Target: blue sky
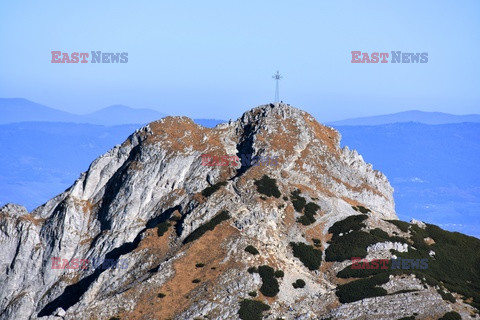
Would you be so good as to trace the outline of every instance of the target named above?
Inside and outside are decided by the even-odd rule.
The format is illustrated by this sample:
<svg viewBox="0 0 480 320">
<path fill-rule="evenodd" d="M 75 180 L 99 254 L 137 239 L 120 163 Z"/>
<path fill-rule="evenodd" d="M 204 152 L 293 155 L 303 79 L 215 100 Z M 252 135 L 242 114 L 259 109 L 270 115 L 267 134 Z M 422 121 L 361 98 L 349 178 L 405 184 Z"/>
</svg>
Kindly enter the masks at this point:
<svg viewBox="0 0 480 320">
<path fill-rule="evenodd" d="M 374 1 L 222 1 L 1 1 L 0 8 L 0 97 L 21 97 L 59 109 L 77 113 L 87 113 L 112 104 L 151 108 L 171 115 L 185 115 L 196 118 L 236 118 L 247 109 L 273 100 L 275 84 L 271 76 L 278 69 L 284 76 L 280 84 L 280 98 L 286 102 L 310 112 L 321 122 L 414 109 L 464 114 L 480 112 L 480 80 L 478 74 L 480 62 L 477 56 L 480 51 L 480 1 L 406 1 L 396 2 Z M 100 50 L 104 52 L 128 52 L 129 63 L 123 64 L 50 64 L 52 50 L 86 52 Z M 367 52 L 428 52 L 429 61 L 425 64 L 354 64 L 350 63 L 352 50 Z"/>
</svg>

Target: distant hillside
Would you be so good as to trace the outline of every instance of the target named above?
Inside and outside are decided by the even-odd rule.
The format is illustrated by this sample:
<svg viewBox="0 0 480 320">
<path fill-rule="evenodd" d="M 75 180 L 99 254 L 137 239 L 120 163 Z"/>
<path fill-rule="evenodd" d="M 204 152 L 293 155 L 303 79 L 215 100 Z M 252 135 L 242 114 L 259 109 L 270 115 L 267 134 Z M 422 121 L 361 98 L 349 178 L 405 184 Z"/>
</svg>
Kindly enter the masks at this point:
<svg viewBox="0 0 480 320">
<path fill-rule="evenodd" d="M 148 109 L 136 109 L 132 108 L 122 105 L 114 105 L 102 109 L 92 113 L 86 115 L 87 118 L 89 118 L 89 123 L 106 125 L 114 125 L 133 124 L 131 123 L 140 124 L 145 124 L 162 118 L 168 115 L 161 113 L 154 110 Z"/>
<path fill-rule="evenodd" d="M 139 127 L 167 116 L 167 114 L 150 109 L 141 108 L 137 109 L 122 105 L 113 105 L 88 114 L 82 115 L 75 114 L 62 111 L 52 108 L 21 98 L 0 98 L 0 125 L 7 124 L 25 122 L 43 122 L 66 123 L 89 124 L 111 126 L 134 124 Z M 220 123 L 225 122 L 224 120 L 210 119 L 194 119 L 195 122 L 203 126 L 211 128 Z"/>
<path fill-rule="evenodd" d="M 5 124 L 23 122 L 54 122 L 83 123 L 112 126 L 115 125 L 132 124 L 143 125 L 153 121 L 158 120 L 166 116 L 166 114 L 150 109 L 138 109 L 120 105 L 110 106 L 89 114 L 84 115 L 80 115 L 62 111 L 55 109 L 24 99 L 12 99 L 0 98 L 0 124 Z"/>
<path fill-rule="evenodd" d="M 328 125 L 339 126 L 373 125 L 379 125 L 395 123 L 413 122 L 427 124 L 441 124 L 456 123 L 471 122 L 480 123 L 480 115 L 476 114 L 466 115 L 455 115 L 438 112 L 428 112 L 413 110 L 392 114 L 375 116 L 350 119 L 327 123 Z"/>
<path fill-rule="evenodd" d="M 86 122 L 86 119 L 82 116 L 54 109 L 25 99 L 17 98 L 10 99 L 0 98 L 0 124 L 14 123 L 18 122 L 33 121 L 64 122 L 70 122 L 79 123 Z"/>
</svg>

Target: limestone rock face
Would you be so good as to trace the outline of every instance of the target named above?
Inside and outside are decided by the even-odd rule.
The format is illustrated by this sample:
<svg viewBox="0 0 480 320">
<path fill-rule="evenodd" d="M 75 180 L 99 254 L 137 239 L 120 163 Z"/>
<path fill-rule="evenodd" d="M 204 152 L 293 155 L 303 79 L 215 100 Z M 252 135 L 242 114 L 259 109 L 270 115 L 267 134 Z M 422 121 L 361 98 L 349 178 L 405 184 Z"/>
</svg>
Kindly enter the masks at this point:
<svg viewBox="0 0 480 320">
<path fill-rule="evenodd" d="M 279 281 L 280 290 L 274 299 L 269 301 L 270 309 L 268 319 L 312 319 L 330 312 L 337 318 L 353 319 L 372 305 L 379 305 L 386 298 L 392 306 L 405 303 L 415 306 L 389 310 L 384 318 L 396 318 L 416 312 L 435 315 L 449 308 L 434 291 L 426 291 L 419 297 L 409 294 L 372 298 L 354 310 L 349 304 L 339 305 L 328 267 L 310 271 L 292 252 L 289 242 L 308 242 L 315 237 L 320 240 L 320 247 L 327 248 L 327 230 L 335 222 L 358 213 L 352 206 L 362 206 L 369 209 L 369 220 L 397 219 L 394 207 L 393 190 L 385 176 L 368 165 L 357 152 L 340 147 L 340 136 L 337 131 L 319 124 L 311 115 L 288 105 L 275 103 L 251 109 L 238 119 L 211 129 L 202 127 L 185 117 L 166 117 L 134 132 L 126 141 L 95 160 L 69 189 L 29 213 L 23 207 L 10 204 L 0 208 L 0 319 L 109 319 L 117 316 L 122 319 L 191 319 L 207 316 L 211 319 L 238 319 L 239 302 L 250 292 L 258 292 L 263 280 L 257 273 L 250 274 L 245 270 L 252 266 L 269 265 L 285 273 Z M 238 163 L 227 166 L 202 166 L 203 154 L 220 156 L 251 155 L 266 158 L 278 157 L 276 164 L 243 167 Z M 305 200 L 319 205 L 314 223 L 306 226 L 295 221 L 300 215 L 290 201 L 291 193 L 298 189 Z M 281 197 L 261 195 L 255 183 L 265 175 L 276 181 Z M 223 211 L 228 211 L 229 218 L 204 233 L 194 241 L 190 241 L 193 232 L 219 215 Z M 115 269 L 92 265 L 100 259 L 120 263 Z M 373 245 L 372 250 L 386 250 L 404 245 L 395 243 Z M 291 284 L 301 278 L 307 283 L 304 289 L 294 289 Z M 220 182 L 224 182 L 210 195 L 201 191 Z M 253 255 L 243 249 L 248 245 L 254 245 L 261 254 Z M 65 267 L 57 268 L 66 261 L 71 261 Z"/>
</svg>

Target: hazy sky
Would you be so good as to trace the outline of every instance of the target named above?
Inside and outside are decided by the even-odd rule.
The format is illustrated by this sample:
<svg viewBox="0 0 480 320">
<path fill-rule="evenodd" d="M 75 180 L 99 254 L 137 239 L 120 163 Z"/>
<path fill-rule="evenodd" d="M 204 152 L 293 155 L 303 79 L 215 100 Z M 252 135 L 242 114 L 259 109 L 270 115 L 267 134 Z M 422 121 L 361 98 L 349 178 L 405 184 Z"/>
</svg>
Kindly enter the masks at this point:
<svg viewBox="0 0 480 320">
<path fill-rule="evenodd" d="M 275 84 L 271 76 L 278 69 L 284 76 L 280 84 L 280 99 L 309 112 L 322 121 L 389 113 L 412 109 L 447 112 L 457 114 L 480 113 L 480 58 L 480 1 L 284 1 L 17 1 L 0 1 L 0 97 L 21 97 L 56 108 L 77 113 L 86 113 L 113 104 L 152 108 L 168 114 L 203 118 L 236 119 L 245 109 L 273 101 Z M 428 64 L 351 64 L 351 53 L 354 49 L 364 52 L 428 52 Z M 128 64 L 54 64 L 50 62 L 53 49 L 65 52 L 128 52 Z"/>
</svg>

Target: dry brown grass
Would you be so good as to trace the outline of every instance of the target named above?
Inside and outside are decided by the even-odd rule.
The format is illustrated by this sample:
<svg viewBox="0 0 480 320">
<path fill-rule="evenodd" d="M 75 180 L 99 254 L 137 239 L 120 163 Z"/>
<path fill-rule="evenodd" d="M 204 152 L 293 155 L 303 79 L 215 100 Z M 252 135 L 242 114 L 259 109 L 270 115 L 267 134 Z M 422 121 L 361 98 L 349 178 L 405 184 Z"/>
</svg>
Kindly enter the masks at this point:
<svg viewBox="0 0 480 320">
<path fill-rule="evenodd" d="M 34 216 L 30 214 L 25 214 L 27 215 L 20 216 L 18 219 L 18 221 L 28 221 L 35 225 L 35 226 L 39 226 L 43 224 L 46 219 L 44 218 L 40 218 L 34 217 Z"/>
<path fill-rule="evenodd" d="M 121 319 L 125 316 L 128 319 L 168 319 L 184 310 L 194 302 L 190 298 L 194 290 L 201 286 L 206 285 L 205 291 L 202 295 L 202 299 L 207 299 L 213 296 L 212 289 L 216 279 L 226 271 L 240 266 L 239 262 L 230 260 L 223 264 L 220 264 L 227 254 L 228 248 L 224 248 L 222 245 L 240 232 L 238 230 L 226 223 L 222 223 L 212 231 L 209 231 L 200 238 L 187 246 L 186 254 L 173 263 L 173 267 L 175 271 L 175 275 L 170 279 L 160 288 L 153 288 L 139 293 L 134 287 L 129 294 L 133 299 L 137 300 L 137 304 L 132 312 L 120 314 Z M 164 245 L 161 239 L 157 241 L 147 239 L 141 248 L 149 248 L 149 246 L 160 246 Z M 195 267 L 195 263 L 204 263 L 205 267 L 199 268 Z M 165 298 L 160 298 L 156 295 L 160 293 L 166 294 Z M 192 279 L 200 279 L 201 283 L 192 283 Z M 167 238 L 169 234 L 165 234 L 162 238 Z M 217 267 L 212 271 L 211 267 Z"/>
</svg>

